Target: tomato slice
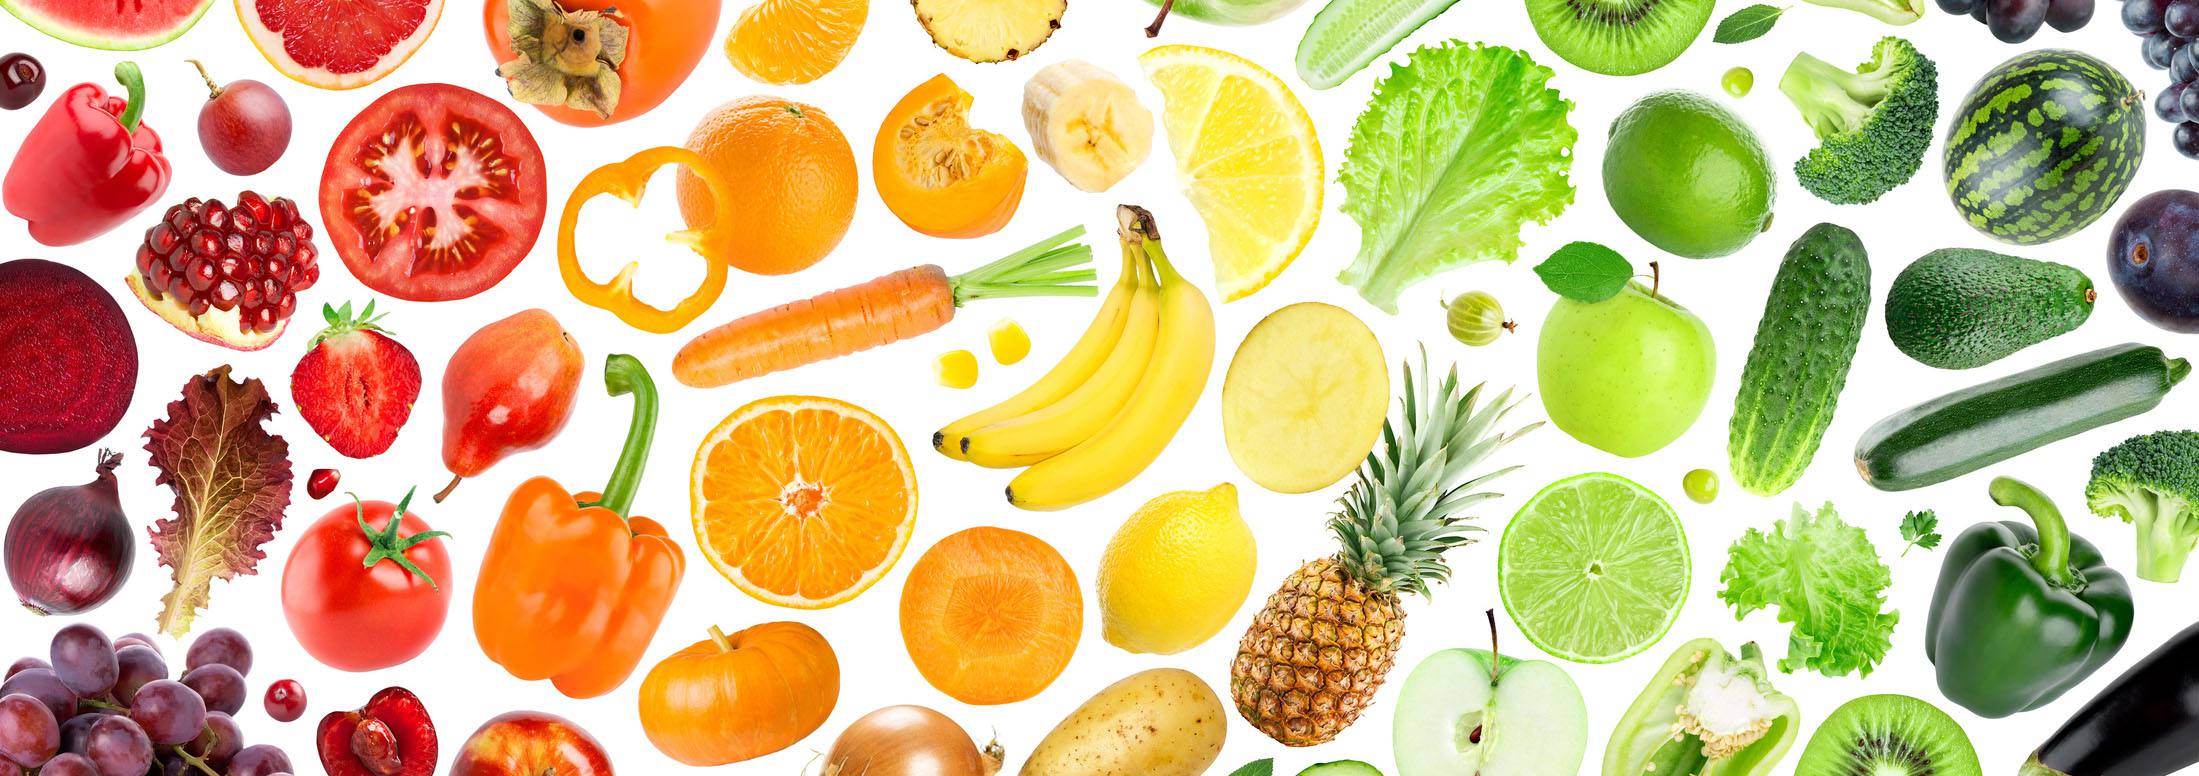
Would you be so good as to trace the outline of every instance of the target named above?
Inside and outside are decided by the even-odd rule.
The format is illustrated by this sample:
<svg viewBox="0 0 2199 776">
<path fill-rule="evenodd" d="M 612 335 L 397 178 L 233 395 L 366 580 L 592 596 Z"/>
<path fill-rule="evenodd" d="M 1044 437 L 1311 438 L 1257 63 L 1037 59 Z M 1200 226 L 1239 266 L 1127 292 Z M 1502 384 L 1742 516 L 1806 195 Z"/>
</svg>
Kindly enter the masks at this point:
<svg viewBox="0 0 2199 776">
<path fill-rule="evenodd" d="M 537 142 L 515 113 L 495 100 L 459 86 L 431 83 L 401 87 L 384 95 L 356 115 L 332 143 L 323 171 L 319 200 L 328 239 L 356 279 L 378 292 L 409 301 L 444 301 L 471 297 L 499 283 L 528 254 L 539 233 L 546 211 L 546 174 Z"/>
</svg>

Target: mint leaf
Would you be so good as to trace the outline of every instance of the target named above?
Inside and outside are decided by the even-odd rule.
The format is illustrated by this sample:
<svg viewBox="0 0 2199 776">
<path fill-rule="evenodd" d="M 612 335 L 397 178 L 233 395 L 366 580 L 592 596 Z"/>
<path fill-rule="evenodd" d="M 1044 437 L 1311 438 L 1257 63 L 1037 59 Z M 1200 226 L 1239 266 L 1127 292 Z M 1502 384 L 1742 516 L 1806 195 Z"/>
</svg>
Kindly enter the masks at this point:
<svg viewBox="0 0 2199 776">
<path fill-rule="evenodd" d="M 1914 548 L 1933 549 L 1941 543 L 1943 537 L 1936 531 L 1937 520 L 1936 513 L 1930 510 L 1911 512 L 1905 515 L 1900 526 L 1901 536 L 1907 544 L 1901 555 L 1905 557 L 1909 550 Z"/>
<path fill-rule="evenodd" d="M 1249 763 L 1232 772 L 1229 776 L 1273 776 L 1273 758 L 1266 758 Z"/>
<path fill-rule="evenodd" d="M 1722 44 L 1734 44 L 1756 39 L 1769 32 L 1786 9 L 1763 4 L 1757 4 L 1739 10 L 1720 21 L 1714 32 L 1713 41 Z"/>
<path fill-rule="evenodd" d="M 1551 291 L 1569 299 L 1589 303 L 1599 302 L 1618 294 L 1632 278 L 1633 268 L 1625 258 L 1610 248 L 1593 242 L 1577 241 L 1560 248 L 1547 259 L 1534 267 L 1534 271 Z"/>
</svg>

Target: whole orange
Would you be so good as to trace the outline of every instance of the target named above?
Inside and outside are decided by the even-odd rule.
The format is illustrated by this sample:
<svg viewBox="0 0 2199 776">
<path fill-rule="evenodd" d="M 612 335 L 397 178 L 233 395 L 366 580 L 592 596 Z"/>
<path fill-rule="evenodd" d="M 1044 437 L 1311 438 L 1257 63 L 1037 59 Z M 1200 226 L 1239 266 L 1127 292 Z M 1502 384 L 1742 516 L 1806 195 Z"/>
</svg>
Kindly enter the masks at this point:
<svg viewBox="0 0 2199 776">
<path fill-rule="evenodd" d="M 768 96 L 751 96 L 720 105 L 699 122 L 686 143 L 733 182 L 738 198 L 727 260 L 734 268 L 765 275 L 787 274 L 807 268 L 826 256 L 843 238 L 853 218 L 858 186 L 854 155 L 844 135 L 823 111 L 805 104 Z M 693 172 L 679 172 L 678 193 L 682 215 L 691 229 L 710 229 L 715 210 L 708 188 Z"/>
</svg>

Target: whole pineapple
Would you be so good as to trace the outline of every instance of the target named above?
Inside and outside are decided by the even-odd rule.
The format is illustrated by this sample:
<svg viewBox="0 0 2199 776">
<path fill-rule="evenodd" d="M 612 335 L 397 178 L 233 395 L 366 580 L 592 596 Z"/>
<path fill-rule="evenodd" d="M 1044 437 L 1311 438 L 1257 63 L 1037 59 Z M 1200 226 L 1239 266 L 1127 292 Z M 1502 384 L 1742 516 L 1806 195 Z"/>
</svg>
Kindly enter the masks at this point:
<svg viewBox="0 0 2199 776">
<path fill-rule="evenodd" d="M 1474 489 L 1519 467 L 1513 466 L 1470 478 L 1468 472 L 1490 454 L 1541 424 L 1537 422 L 1503 434 L 1493 428 L 1512 407 L 1509 389 L 1481 405 L 1482 384 L 1461 394 L 1455 365 L 1442 383 L 1430 386 L 1424 351 L 1418 382 L 1410 363 L 1405 364 L 1399 412 L 1385 423 L 1380 449 L 1369 455 L 1329 524 L 1341 548 L 1336 555 L 1303 564 L 1270 596 L 1241 641 L 1231 670 L 1231 691 L 1240 714 L 1255 727 L 1286 746 L 1309 746 L 1330 741 L 1362 713 L 1390 670 L 1404 631 L 1403 593 L 1428 595 L 1428 582 L 1448 580 L 1443 552 L 1471 542 L 1479 527 L 1465 523 L 1464 508 L 1499 495 Z"/>
</svg>

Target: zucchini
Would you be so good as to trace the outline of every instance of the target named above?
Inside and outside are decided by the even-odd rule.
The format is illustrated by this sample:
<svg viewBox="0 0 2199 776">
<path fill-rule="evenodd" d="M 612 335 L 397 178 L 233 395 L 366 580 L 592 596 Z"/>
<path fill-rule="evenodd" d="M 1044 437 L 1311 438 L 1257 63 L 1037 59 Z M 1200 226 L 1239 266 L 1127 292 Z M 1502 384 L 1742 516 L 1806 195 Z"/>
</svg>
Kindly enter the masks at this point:
<svg viewBox="0 0 2199 776">
<path fill-rule="evenodd" d="M 1829 424 L 1852 363 L 1872 301 L 1869 262 L 1863 244 L 1850 229 L 1823 222 L 1810 228 L 1789 247 L 1773 283 L 1742 375 L 1729 428 L 1729 463 L 1734 480 L 1746 491 L 1761 496 L 1774 496 L 1797 481 L 1812 459 Z"/>
<path fill-rule="evenodd" d="M 1883 419 L 1864 433 L 1856 445 L 1855 464 L 1865 482 L 1883 491 L 1906 490 L 1942 482 L 2082 432 L 2143 413 L 2155 407 L 2191 370 L 2185 358 L 2167 358 L 2159 348 L 2131 342 L 2071 357 L 1936 398 Z"/>
</svg>

